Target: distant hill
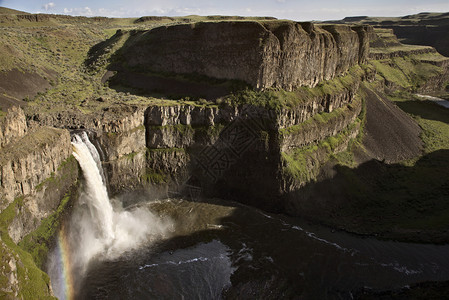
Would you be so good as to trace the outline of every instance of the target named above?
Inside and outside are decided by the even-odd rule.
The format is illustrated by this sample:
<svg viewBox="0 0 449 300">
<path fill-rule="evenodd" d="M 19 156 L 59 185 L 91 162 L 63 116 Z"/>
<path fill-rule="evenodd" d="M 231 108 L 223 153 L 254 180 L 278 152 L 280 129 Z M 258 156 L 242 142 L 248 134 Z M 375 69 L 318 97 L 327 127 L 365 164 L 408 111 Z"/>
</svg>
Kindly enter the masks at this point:
<svg viewBox="0 0 449 300">
<path fill-rule="evenodd" d="M 449 25 L 449 13 L 434 13 L 425 12 L 413 15 L 409 15 L 401 17 L 375 17 L 363 16 L 347 17 L 342 20 L 337 22 L 351 23 L 355 22 L 372 25 L 430 25 Z"/>
<path fill-rule="evenodd" d="M 29 13 L 21 11 L 8 8 L 4 7 L 0 7 L 0 15 L 23 14 L 29 14 Z"/>
<path fill-rule="evenodd" d="M 365 24 L 385 28 L 393 29 L 394 33 L 402 43 L 420 45 L 434 46 L 441 54 L 449 57 L 449 39 L 447 38 L 449 35 L 449 13 L 436 13 L 425 12 L 417 14 L 400 17 L 373 17 L 363 16 L 347 17 L 342 20 L 336 21 L 327 21 L 326 23 L 360 24 Z"/>
</svg>

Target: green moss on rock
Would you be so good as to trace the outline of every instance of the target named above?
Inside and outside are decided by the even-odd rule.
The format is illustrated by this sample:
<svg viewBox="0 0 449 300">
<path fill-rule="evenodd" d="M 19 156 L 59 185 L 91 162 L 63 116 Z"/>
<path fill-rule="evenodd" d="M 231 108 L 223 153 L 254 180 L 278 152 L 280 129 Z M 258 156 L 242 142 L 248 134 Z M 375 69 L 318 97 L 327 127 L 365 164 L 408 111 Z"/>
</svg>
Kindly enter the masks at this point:
<svg viewBox="0 0 449 300">
<path fill-rule="evenodd" d="M 362 120 L 358 118 L 347 127 L 347 128 L 336 135 L 327 138 L 317 143 L 312 144 L 287 152 L 282 152 L 281 155 L 284 167 L 283 169 L 285 173 L 291 176 L 300 183 L 305 183 L 315 179 L 321 165 L 328 160 L 336 153 L 345 150 L 340 148 L 346 144 L 349 145 L 353 134 L 359 130 Z"/>
<path fill-rule="evenodd" d="M 55 212 L 51 214 L 48 218 L 42 220 L 40 226 L 34 231 L 23 238 L 19 245 L 23 249 L 31 254 L 37 266 L 43 267 L 46 258 L 53 239 L 55 236 L 60 226 L 61 218 L 62 215 L 69 205 L 71 197 L 72 196 L 68 193 L 62 200 Z"/>
<path fill-rule="evenodd" d="M 399 57 L 383 60 L 375 60 L 370 62 L 376 69 L 379 75 L 386 81 L 406 90 L 415 91 L 425 84 L 430 79 L 436 76 L 440 76 L 444 74 L 445 70 L 441 67 L 431 63 L 427 63 L 419 60 L 419 56 L 416 55 L 412 57 Z"/>
<path fill-rule="evenodd" d="M 26 251 L 14 243 L 8 234 L 8 226 L 12 221 L 16 215 L 16 210 L 23 205 L 23 198 L 18 198 L 0 213 L 0 234 L 1 240 L 0 244 L 2 257 L 1 262 L 1 268 L 5 271 L 9 268 L 9 272 L 15 272 L 9 267 L 9 263 L 7 260 L 7 255 L 15 258 L 16 264 L 16 268 L 18 295 L 20 298 L 27 299 L 54 299 L 51 295 L 50 288 L 50 281 L 48 275 L 37 266 L 31 254 Z M 6 274 L 4 273 L 0 273 L 0 282 L 10 285 L 9 278 L 2 277 Z M 0 296 L 8 298 L 9 297 L 14 298 L 14 295 L 9 295 L 3 292 L 0 292 Z"/>
<path fill-rule="evenodd" d="M 149 172 L 145 174 L 141 177 L 143 181 L 152 184 L 160 184 L 168 182 L 168 179 L 166 175 L 165 174 L 155 171 L 153 172 Z"/>
</svg>

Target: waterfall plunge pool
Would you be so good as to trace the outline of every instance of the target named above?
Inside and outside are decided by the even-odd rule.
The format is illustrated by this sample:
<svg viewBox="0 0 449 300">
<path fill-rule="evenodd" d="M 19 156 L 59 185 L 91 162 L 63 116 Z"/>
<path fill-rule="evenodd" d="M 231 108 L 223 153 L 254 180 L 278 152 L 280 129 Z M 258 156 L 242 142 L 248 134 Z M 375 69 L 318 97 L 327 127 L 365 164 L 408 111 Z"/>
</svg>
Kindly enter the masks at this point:
<svg viewBox="0 0 449 300">
<path fill-rule="evenodd" d="M 268 214 L 256 209 L 220 199 L 206 199 L 201 202 L 193 202 L 182 199 L 165 199 L 149 202 L 146 193 L 125 193 L 113 199 L 98 190 L 105 188 L 99 163 L 95 156 L 95 148 L 89 146 L 87 136 L 78 138 L 78 146 L 88 148 L 87 152 L 76 148 L 85 179 L 80 198 L 69 221 L 62 228 L 57 245 L 49 257 L 49 272 L 55 294 L 61 299 L 208 299 L 248 297 L 252 295 L 279 297 L 301 296 L 306 299 L 350 299 L 361 289 L 385 290 L 401 288 L 418 282 L 449 280 L 449 246 L 403 243 L 365 238 L 306 223 L 298 219 L 285 216 Z M 87 168 L 82 166 L 88 160 Z"/>
</svg>

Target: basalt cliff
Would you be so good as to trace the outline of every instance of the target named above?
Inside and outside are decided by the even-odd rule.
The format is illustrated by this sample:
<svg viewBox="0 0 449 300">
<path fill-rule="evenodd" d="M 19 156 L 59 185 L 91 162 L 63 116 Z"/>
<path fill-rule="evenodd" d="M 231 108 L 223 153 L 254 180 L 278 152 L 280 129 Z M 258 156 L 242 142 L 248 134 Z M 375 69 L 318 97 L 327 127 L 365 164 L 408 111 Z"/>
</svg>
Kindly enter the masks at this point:
<svg viewBox="0 0 449 300">
<path fill-rule="evenodd" d="M 426 45 L 434 47 L 441 55 L 449 56 L 449 43 L 446 38 L 449 32 L 449 13 L 436 13 L 424 12 L 418 14 L 399 17 L 384 17 L 379 18 L 363 16 L 357 17 L 349 17 L 339 21 L 334 21 L 335 23 L 354 24 L 361 24 L 384 28 L 393 30 L 395 35 L 403 42 L 407 44 L 418 45 Z"/>
<path fill-rule="evenodd" d="M 378 31 L 369 26 L 325 25 L 273 20 L 249 20 L 190 23 L 171 18 L 138 21 L 139 26 L 117 30 L 109 19 L 82 19 L 80 32 L 71 32 L 71 41 L 61 39 L 61 33 L 73 29 L 74 19 L 51 16 L 44 18 L 0 16 L 0 20 L 18 25 L 24 22 L 67 22 L 67 27 L 37 38 L 46 40 L 46 51 L 36 54 L 37 72 L 27 67 L 22 54 L 10 58 L 22 66 L 22 74 L 33 74 L 46 81 L 45 88 L 33 97 L 20 99 L 6 88 L 3 97 L 9 99 L 0 118 L 0 185 L 1 247 L 9 255 L 0 274 L 9 283 L 0 291 L 5 295 L 24 298 L 35 288 L 43 295 L 50 295 L 47 276 L 37 267 L 45 268 L 43 261 L 62 218 L 76 197 L 79 174 L 77 163 L 71 155 L 70 132 L 86 130 L 100 151 L 111 194 L 119 194 L 125 190 L 150 189 L 155 197 L 186 197 L 194 201 L 207 197 L 220 197 L 252 205 L 269 211 L 304 217 L 312 221 L 364 234 L 384 233 L 386 237 L 400 237 L 404 230 L 395 218 L 397 211 L 387 211 L 383 220 L 371 209 L 377 202 L 366 203 L 362 195 L 385 187 L 372 182 L 374 178 L 401 180 L 402 185 L 409 183 L 406 174 L 430 169 L 423 154 L 436 156 L 446 167 L 444 146 L 431 150 L 427 136 L 430 124 L 413 119 L 401 109 L 415 109 L 399 101 L 397 106 L 387 96 L 412 97 L 412 93 L 444 92 L 449 82 L 449 60 L 428 47 L 411 48 L 398 43 L 391 31 Z M 117 32 L 105 38 L 95 31 L 99 26 Z M 432 190 L 444 194 L 448 187 L 438 181 Z M 25 36 L 39 35 L 27 24 Z M 400 227 L 394 232 L 384 230 L 393 223 Z M 413 237 L 426 242 L 426 231 Z M 7 80 L 14 71 L 10 68 L 2 73 Z M 432 111 L 435 118 L 445 119 L 444 113 Z M 356 207 L 369 207 L 363 212 L 352 214 Z M 386 189 L 383 206 L 390 206 Z M 439 206 L 439 193 L 432 203 Z M 75 42 L 90 40 L 90 45 Z M 375 228 L 367 220 L 381 225 Z M 448 237 L 440 234 L 441 243 Z M 398 164 L 407 160 L 409 165 Z"/>
<path fill-rule="evenodd" d="M 369 40 L 367 26 L 316 26 L 311 23 L 299 23 L 284 21 L 245 22 L 246 21 L 233 22 L 201 23 L 160 27 L 150 31 L 140 31 L 132 32 L 122 49 L 124 53 L 117 68 L 134 69 L 150 72 L 177 74 L 196 74 L 221 79 L 242 80 L 257 89 L 280 88 L 290 91 L 301 86 L 315 87 L 320 81 L 332 79 L 348 72 L 351 67 L 367 62 Z"/>
</svg>

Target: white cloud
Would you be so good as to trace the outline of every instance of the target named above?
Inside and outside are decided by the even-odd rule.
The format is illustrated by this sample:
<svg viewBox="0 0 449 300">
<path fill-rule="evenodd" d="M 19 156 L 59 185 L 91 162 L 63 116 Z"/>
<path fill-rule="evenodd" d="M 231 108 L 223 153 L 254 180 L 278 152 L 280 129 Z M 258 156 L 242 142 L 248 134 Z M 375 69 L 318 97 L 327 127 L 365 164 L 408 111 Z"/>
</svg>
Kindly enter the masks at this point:
<svg viewBox="0 0 449 300">
<path fill-rule="evenodd" d="M 54 13 L 54 2 L 56 2 L 58 7 L 57 11 L 65 14 L 90 16 L 127 17 L 135 17 L 155 15 L 164 16 L 207 15 L 242 15 L 265 16 L 274 16 L 280 18 L 296 20 L 324 20 L 341 19 L 347 16 L 365 15 L 374 16 L 400 16 L 425 11 L 449 11 L 449 0 L 444 4 L 418 3 L 404 7 L 403 5 L 395 4 L 394 0 L 390 0 L 392 3 L 386 7 L 378 4 L 363 3 L 359 5 L 345 5 L 327 0 L 327 5 L 319 5 L 319 1 L 311 1 L 269 0 L 267 5 L 257 5 L 251 6 L 243 3 L 244 1 L 235 7 L 215 3 L 215 1 L 201 0 L 197 0 L 197 5 L 186 6 L 185 3 L 180 4 L 181 0 L 148 1 L 136 0 L 127 0 L 130 5 L 112 5 L 109 7 L 99 7 L 94 4 L 90 4 L 86 6 L 60 8 L 61 4 L 56 0 L 45 0 L 52 1 L 42 8 L 51 9 Z"/>
<path fill-rule="evenodd" d="M 84 6 L 84 10 L 87 15 L 93 15 L 93 13 L 91 9 L 90 8 L 86 6 L 85 8 Z"/>
<path fill-rule="evenodd" d="M 50 2 L 45 4 L 41 7 L 47 11 L 55 7 L 56 6 L 54 2 Z"/>
<path fill-rule="evenodd" d="M 73 8 L 65 8 L 63 9 L 63 13 L 66 14 L 82 16 L 94 16 L 94 12 L 91 8 L 86 6 L 87 7 Z"/>
</svg>

